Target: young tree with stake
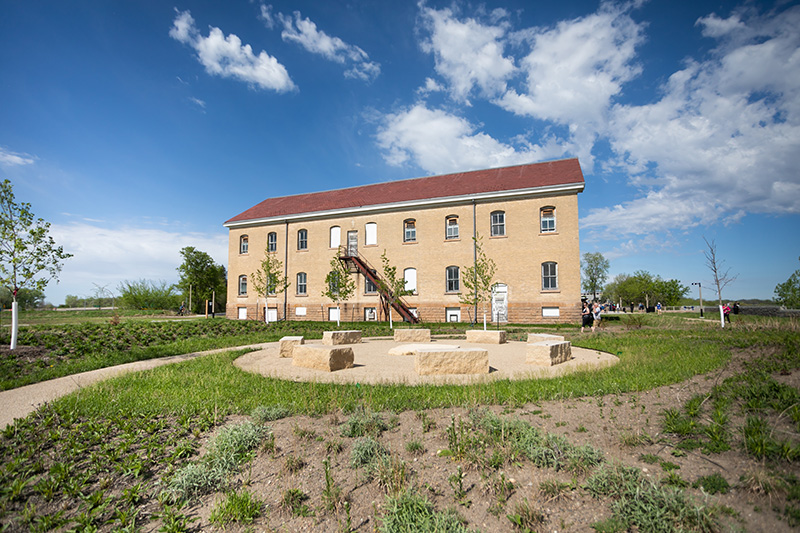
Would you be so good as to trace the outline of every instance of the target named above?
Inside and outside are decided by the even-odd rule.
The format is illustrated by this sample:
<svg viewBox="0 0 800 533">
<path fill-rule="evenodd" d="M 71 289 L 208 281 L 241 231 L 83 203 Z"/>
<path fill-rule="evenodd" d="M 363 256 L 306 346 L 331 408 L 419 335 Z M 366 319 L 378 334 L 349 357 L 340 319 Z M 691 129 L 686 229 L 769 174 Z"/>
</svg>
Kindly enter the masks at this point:
<svg viewBox="0 0 800 533">
<path fill-rule="evenodd" d="M 485 321 L 486 309 L 486 303 L 491 301 L 494 278 L 496 271 L 496 264 L 492 259 L 487 257 L 482 247 L 482 241 L 480 235 L 476 235 L 473 239 L 475 247 L 475 263 L 471 266 L 462 268 L 463 274 L 461 283 L 463 284 L 466 290 L 459 298 L 460 303 L 472 306 L 476 309 L 476 316 L 478 305 L 482 304 L 484 316 L 484 330 L 486 327 Z M 475 319 L 477 322 L 477 315 Z"/>
<path fill-rule="evenodd" d="M 274 255 L 265 250 L 265 255 L 260 264 L 260 268 L 256 272 L 251 274 L 250 278 L 257 295 L 264 295 L 265 299 L 265 322 L 269 324 L 268 309 L 268 300 L 269 296 L 275 296 L 285 291 L 290 285 L 288 278 L 284 274 L 282 262 Z"/>
<path fill-rule="evenodd" d="M 341 313 L 339 308 L 340 302 L 348 300 L 354 294 L 356 286 L 354 281 L 345 267 L 343 263 L 339 259 L 337 254 L 331 261 L 331 270 L 326 277 L 326 290 L 322 292 L 322 295 L 330 299 L 336 304 L 337 312 L 337 327 L 340 327 L 340 317 Z"/>
<path fill-rule="evenodd" d="M 405 278 L 397 278 L 397 267 L 391 265 L 385 251 L 385 249 L 381 256 L 383 276 L 377 280 L 380 290 L 382 306 L 389 319 L 390 329 L 393 329 L 392 309 L 395 303 L 399 301 L 404 296 L 413 294 L 413 291 L 406 289 Z"/>
<path fill-rule="evenodd" d="M 49 233 L 50 224 L 42 219 L 35 219 L 29 203 L 16 203 L 11 182 L 6 179 L 0 185 L 0 284 L 11 287 L 12 293 L 12 325 L 10 349 L 15 349 L 17 344 L 18 328 L 18 304 L 17 299 L 18 291 L 22 289 L 44 290 L 49 281 L 57 279 L 62 267 L 62 262 L 73 255 L 64 252 L 62 247 L 57 245 Z"/>
</svg>

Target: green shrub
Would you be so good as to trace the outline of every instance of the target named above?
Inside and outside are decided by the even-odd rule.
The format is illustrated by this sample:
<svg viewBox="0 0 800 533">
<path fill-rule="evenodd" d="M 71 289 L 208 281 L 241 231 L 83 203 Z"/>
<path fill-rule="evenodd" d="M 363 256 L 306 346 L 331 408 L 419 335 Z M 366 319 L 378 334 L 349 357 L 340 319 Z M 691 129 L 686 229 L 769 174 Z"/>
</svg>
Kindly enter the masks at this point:
<svg viewBox="0 0 800 533">
<path fill-rule="evenodd" d="M 264 505 L 250 492 L 245 489 L 240 492 L 234 492 L 230 494 L 221 502 L 212 509 L 210 517 L 211 522 L 224 528 L 225 525 L 234 522 L 249 524 L 261 515 Z"/>
</svg>

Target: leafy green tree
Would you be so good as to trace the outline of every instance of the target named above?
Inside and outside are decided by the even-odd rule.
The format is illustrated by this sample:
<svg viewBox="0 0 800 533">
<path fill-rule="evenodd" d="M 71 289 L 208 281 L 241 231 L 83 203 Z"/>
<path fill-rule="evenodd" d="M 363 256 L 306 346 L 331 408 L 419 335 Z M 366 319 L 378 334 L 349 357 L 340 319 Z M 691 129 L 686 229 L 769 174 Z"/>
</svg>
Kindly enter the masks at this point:
<svg viewBox="0 0 800 533">
<path fill-rule="evenodd" d="M 620 274 L 605 286 L 604 294 L 610 301 L 621 302 L 623 306 L 633 303 L 643 302 L 649 307 L 651 303 L 660 302 L 665 306 L 678 305 L 679 301 L 689 292 L 689 288 L 676 280 L 664 280 L 659 276 L 653 276 L 650 272 L 639 270 L 632 275 Z"/>
<path fill-rule="evenodd" d="M 118 290 L 120 294 L 119 301 L 119 305 L 124 308 L 135 309 L 174 310 L 178 308 L 181 296 L 175 292 L 175 287 L 162 280 L 158 282 L 154 281 L 141 279 L 137 281 L 130 281 L 126 280 L 120 283 Z"/>
<path fill-rule="evenodd" d="M 397 271 L 397 267 L 391 265 L 390 261 L 386 254 L 385 248 L 381 256 L 382 266 L 382 277 L 378 281 L 382 305 L 385 314 L 389 319 L 391 330 L 393 327 L 393 323 L 391 310 L 393 305 L 397 302 L 404 296 L 412 294 L 414 292 L 406 289 L 405 278 L 398 278 Z"/>
<path fill-rule="evenodd" d="M 260 264 L 260 268 L 250 276 L 256 295 L 265 297 L 265 304 L 270 296 L 274 296 L 285 291 L 290 284 L 287 277 L 284 273 L 283 265 L 276 255 L 265 250 L 264 257 Z M 265 322 L 269 323 L 268 311 L 265 311 Z"/>
<path fill-rule="evenodd" d="M 491 301 L 495 275 L 497 266 L 494 261 L 486 256 L 482 246 L 482 240 L 480 235 L 476 235 L 473 239 L 475 248 L 475 263 L 471 266 L 461 268 L 463 273 L 461 282 L 465 289 L 459 298 L 460 303 L 471 306 L 475 309 L 475 315 L 474 320 L 477 321 L 477 309 L 480 304 L 484 313 L 486 313 L 486 303 Z"/>
<path fill-rule="evenodd" d="M 6 179 L 0 185 L 0 286 L 10 287 L 12 294 L 12 328 L 10 348 L 15 349 L 17 344 L 18 328 L 17 298 L 21 288 L 42 291 L 51 280 L 57 280 L 64 260 L 72 256 L 57 245 L 49 233 L 50 224 L 42 219 L 35 219 L 29 203 L 17 203 L 11 182 Z"/>
<path fill-rule="evenodd" d="M 584 291 L 593 292 L 593 300 L 597 300 L 597 292 L 603 290 L 603 286 L 607 280 L 610 263 L 600 252 L 587 252 L 583 254 L 582 265 L 582 273 L 583 275 L 582 284 Z"/>
<path fill-rule="evenodd" d="M 668 280 L 664 280 L 657 278 L 655 282 L 655 295 L 656 301 L 660 302 L 665 306 L 674 306 L 679 305 L 680 301 L 689 293 L 690 288 L 682 284 L 677 280 L 673 279 Z"/>
<path fill-rule="evenodd" d="M 184 301 L 188 301 L 188 296 L 191 291 L 191 313 L 201 313 L 205 311 L 203 307 L 206 300 L 210 301 L 214 300 L 217 305 L 224 308 L 226 300 L 226 270 L 224 266 L 215 263 L 210 255 L 193 247 L 185 247 L 180 250 L 183 262 L 177 269 L 180 275 L 179 282 L 175 285 L 183 294 Z"/>
<path fill-rule="evenodd" d="M 341 313 L 339 309 L 340 303 L 349 299 L 354 293 L 357 286 L 342 261 L 340 261 L 337 253 L 330 262 L 331 268 L 325 279 L 325 285 L 326 289 L 322 292 L 322 295 L 332 300 L 336 305 L 338 311 L 337 316 L 337 327 L 340 326 L 340 317 Z"/>
<path fill-rule="evenodd" d="M 798 269 L 788 278 L 786 282 L 776 285 L 774 290 L 775 296 L 775 302 L 787 308 L 794 309 L 800 308 L 800 269 Z"/>
</svg>

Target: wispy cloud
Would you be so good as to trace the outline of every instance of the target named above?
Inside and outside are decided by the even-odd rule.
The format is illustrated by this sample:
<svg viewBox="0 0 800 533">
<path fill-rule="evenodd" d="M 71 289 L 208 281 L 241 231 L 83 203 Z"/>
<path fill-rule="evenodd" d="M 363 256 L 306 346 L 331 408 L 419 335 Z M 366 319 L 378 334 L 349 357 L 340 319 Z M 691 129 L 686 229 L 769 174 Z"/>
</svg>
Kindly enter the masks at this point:
<svg viewBox="0 0 800 533">
<path fill-rule="evenodd" d="M 5 166 L 19 166 L 30 165 L 35 162 L 35 158 L 29 154 L 13 152 L 0 145 L 0 165 Z"/>
<path fill-rule="evenodd" d="M 172 38 L 193 48 L 197 54 L 197 58 L 209 74 L 227 78 L 234 78 L 260 88 L 284 92 L 290 91 L 296 88 L 285 67 L 274 58 L 262 50 L 257 56 L 249 44 L 243 44 L 240 38 L 234 34 L 224 35 L 220 28 L 210 27 L 208 36 L 202 36 L 196 26 L 194 20 L 189 11 L 178 12 L 169 33 Z"/>
<path fill-rule="evenodd" d="M 279 13 L 276 17 L 283 27 L 281 36 L 284 41 L 296 43 L 311 53 L 323 56 L 329 60 L 346 66 L 345 77 L 358 79 L 369 82 L 375 79 L 380 73 L 380 65 L 376 62 L 370 60 L 368 54 L 358 46 L 347 43 L 338 37 L 330 36 L 325 32 L 318 29 L 316 24 L 307 17 L 303 18 L 300 12 L 295 11 L 292 16 Z M 261 5 L 261 18 L 270 29 L 275 26 L 275 18 L 272 14 L 272 7 Z"/>
</svg>

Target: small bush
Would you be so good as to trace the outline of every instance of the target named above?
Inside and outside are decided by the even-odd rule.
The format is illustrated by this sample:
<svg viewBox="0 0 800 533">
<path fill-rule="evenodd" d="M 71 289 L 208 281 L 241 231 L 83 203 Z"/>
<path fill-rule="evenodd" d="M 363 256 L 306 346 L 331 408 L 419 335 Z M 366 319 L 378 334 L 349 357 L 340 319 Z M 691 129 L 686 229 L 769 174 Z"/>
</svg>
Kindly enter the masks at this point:
<svg viewBox="0 0 800 533">
<path fill-rule="evenodd" d="M 354 438 L 368 436 L 377 437 L 384 431 L 388 429 L 388 425 L 379 414 L 366 409 L 360 409 L 349 417 L 340 429 L 342 436 Z"/>
<path fill-rule="evenodd" d="M 471 533 L 463 521 L 454 511 L 450 510 L 442 512 L 437 512 L 429 501 L 423 496 L 408 490 L 395 497 L 388 496 L 386 501 L 384 514 L 380 519 L 379 531 L 383 533 L 404 533 L 414 531 L 424 531 L 442 533 Z"/>
<path fill-rule="evenodd" d="M 720 473 L 715 473 L 710 475 L 701 477 L 692 485 L 695 489 L 701 487 L 705 492 L 712 495 L 717 493 L 726 494 L 729 492 L 730 486 L 726 479 Z"/>
<path fill-rule="evenodd" d="M 210 521 L 222 527 L 229 523 L 234 522 L 249 524 L 261 515 L 264 504 L 254 497 L 252 493 L 246 490 L 239 492 L 235 492 L 230 494 L 219 504 L 213 508 L 210 517 Z"/>
<path fill-rule="evenodd" d="M 357 468 L 372 465 L 381 457 L 389 454 L 388 450 L 381 444 L 371 437 L 361 437 L 354 442 L 351 452 L 351 464 L 353 468 Z"/>
<path fill-rule="evenodd" d="M 260 406 L 254 409 L 251 415 L 255 422 L 260 424 L 281 419 L 291 415 L 291 411 L 287 408 L 282 406 L 277 405 L 275 406 Z"/>
</svg>

